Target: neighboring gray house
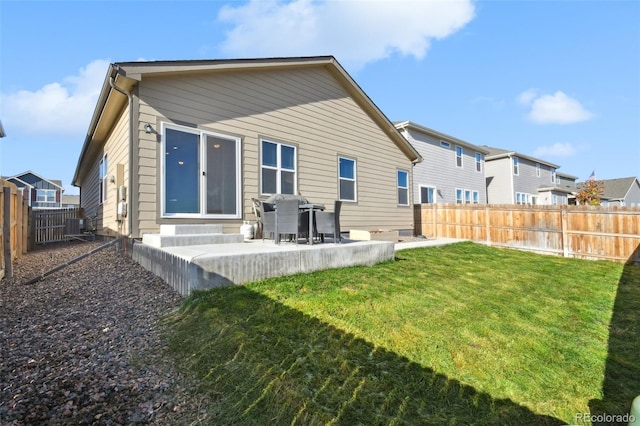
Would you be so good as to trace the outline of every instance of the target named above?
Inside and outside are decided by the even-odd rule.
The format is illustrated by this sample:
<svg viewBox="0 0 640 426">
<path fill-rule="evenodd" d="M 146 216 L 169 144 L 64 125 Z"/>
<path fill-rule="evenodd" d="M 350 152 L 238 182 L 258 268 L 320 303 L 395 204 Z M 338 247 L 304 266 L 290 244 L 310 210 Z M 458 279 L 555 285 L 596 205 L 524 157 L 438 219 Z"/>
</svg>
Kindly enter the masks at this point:
<svg viewBox="0 0 640 426">
<path fill-rule="evenodd" d="M 413 187 L 414 199 L 416 203 L 450 203 L 483 204 L 487 202 L 484 168 L 484 157 L 489 152 L 486 148 L 480 147 L 454 137 L 409 121 L 394 122 L 394 125 L 413 146 L 423 158 L 423 162 L 413 165 Z"/>
<path fill-rule="evenodd" d="M 622 178 L 602 180 L 604 187 L 604 192 L 601 198 L 601 204 L 611 206 L 640 206 L 640 183 L 636 177 L 628 177 L 626 178 Z"/>
<path fill-rule="evenodd" d="M 485 172 L 488 203 L 495 204 L 567 205 L 569 197 L 576 191 L 569 186 L 558 186 L 557 170 L 558 165 L 518 153 L 514 151 L 484 146 L 489 152 L 485 159 Z M 563 174 L 563 182 L 575 177 Z"/>
<path fill-rule="evenodd" d="M 31 171 L 27 171 L 17 175 L 4 178 L 8 181 L 16 185 L 21 192 L 24 199 L 28 205 L 35 209 L 55 209 L 61 207 L 62 194 L 64 190 L 61 180 L 49 180 Z"/>
</svg>

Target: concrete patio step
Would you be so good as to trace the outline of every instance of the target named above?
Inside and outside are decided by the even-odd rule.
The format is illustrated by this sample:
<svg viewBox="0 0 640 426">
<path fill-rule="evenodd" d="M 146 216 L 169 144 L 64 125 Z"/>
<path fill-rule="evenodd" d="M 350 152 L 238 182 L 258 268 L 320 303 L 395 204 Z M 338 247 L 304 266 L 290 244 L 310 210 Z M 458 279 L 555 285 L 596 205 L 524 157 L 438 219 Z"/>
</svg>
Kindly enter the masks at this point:
<svg viewBox="0 0 640 426">
<path fill-rule="evenodd" d="M 144 234 L 142 240 L 143 244 L 158 248 L 167 247 L 178 247 L 217 244 L 223 244 L 242 243 L 244 239 L 243 234 L 231 234 L 215 233 L 203 234 L 199 233 L 195 234 L 185 234 L 181 233 L 174 235 L 161 233 L 159 234 Z"/>
<path fill-rule="evenodd" d="M 182 235 L 205 234 L 223 234 L 223 225 L 217 224 L 162 224 L 160 227 L 160 235 Z"/>
</svg>

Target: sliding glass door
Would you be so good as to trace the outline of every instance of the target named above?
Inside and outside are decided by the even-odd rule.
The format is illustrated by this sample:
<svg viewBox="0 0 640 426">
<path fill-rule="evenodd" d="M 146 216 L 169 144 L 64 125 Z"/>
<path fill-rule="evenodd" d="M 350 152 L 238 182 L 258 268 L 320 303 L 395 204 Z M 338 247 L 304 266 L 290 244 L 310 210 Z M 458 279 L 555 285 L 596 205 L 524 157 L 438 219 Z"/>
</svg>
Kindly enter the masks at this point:
<svg viewBox="0 0 640 426">
<path fill-rule="evenodd" d="M 162 176 L 163 188 L 162 195 L 163 217 L 189 217 L 236 218 L 240 217 L 241 196 L 240 198 L 240 138 L 171 125 L 166 125 L 163 132 L 162 149 L 164 156 L 162 163 Z"/>
</svg>

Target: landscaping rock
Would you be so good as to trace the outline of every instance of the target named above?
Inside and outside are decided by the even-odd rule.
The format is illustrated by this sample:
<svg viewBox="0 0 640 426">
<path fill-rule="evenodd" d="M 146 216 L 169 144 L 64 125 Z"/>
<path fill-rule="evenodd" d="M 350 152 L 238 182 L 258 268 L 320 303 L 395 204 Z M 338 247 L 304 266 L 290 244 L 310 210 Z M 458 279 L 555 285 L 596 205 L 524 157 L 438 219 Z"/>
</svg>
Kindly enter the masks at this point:
<svg viewBox="0 0 640 426">
<path fill-rule="evenodd" d="M 193 421 L 188 416 L 198 411 L 185 380 L 179 376 L 169 361 L 164 358 L 164 347 L 158 323 L 159 319 L 178 306 L 183 299 L 164 282 L 138 265 L 114 246 L 109 247 L 88 256 L 32 284 L 24 284 L 29 280 L 99 246 L 103 242 L 69 242 L 41 247 L 17 260 L 14 265 L 14 277 L 0 281 L 0 425 L 81 424 L 116 425 L 121 424 L 187 424 Z"/>
</svg>

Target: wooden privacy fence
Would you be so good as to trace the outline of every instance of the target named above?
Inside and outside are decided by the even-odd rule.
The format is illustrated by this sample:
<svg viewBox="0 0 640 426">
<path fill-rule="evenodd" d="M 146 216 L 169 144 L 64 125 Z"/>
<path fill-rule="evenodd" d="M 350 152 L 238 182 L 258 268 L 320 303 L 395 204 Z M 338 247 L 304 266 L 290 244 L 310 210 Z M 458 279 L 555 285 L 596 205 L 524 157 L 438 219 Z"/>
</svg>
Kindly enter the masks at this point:
<svg viewBox="0 0 640 426">
<path fill-rule="evenodd" d="M 81 217 L 81 208 L 63 208 L 65 209 L 35 210 L 32 211 L 32 228 L 31 249 L 36 244 L 44 244 L 54 242 L 65 241 L 69 238 L 66 234 L 66 225 L 67 219 L 77 218 Z"/>
<path fill-rule="evenodd" d="M 29 207 L 22 197 L 22 194 L 15 185 L 0 178 L 0 222 L 2 225 L 0 228 L 0 245 L 2 256 L 0 256 L 0 278 L 9 277 L 13 276 L 12 262 L 16 259 L 24 254 L 27 250 L 29 222 Z"/>
<path fill-rule="evenodd" d="M 547 206 L 495 205 L 437 204 L 414 205 L 414 216 L 416 233 L 431 238 L 461 238 L 492 245 L 518 248 L 570 257 L 640 262 L 640 207 Z"/>
</svg>

